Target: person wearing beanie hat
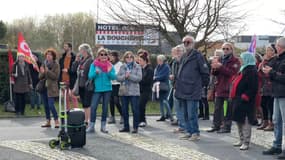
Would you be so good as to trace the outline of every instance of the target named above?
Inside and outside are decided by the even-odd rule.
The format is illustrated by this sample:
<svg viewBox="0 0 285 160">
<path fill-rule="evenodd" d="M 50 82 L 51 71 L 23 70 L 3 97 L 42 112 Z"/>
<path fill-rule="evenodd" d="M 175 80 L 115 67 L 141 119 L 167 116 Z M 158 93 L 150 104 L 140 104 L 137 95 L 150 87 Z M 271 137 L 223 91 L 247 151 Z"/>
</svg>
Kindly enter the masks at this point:
<svg viewBox="0 0 285 160">
<path fill-rule="evenodd" d="M 242 66 L 241 66 L 238 74 L 234 77 L 232 81 L 232 85 L 230 93 L 230 99 L 232 100 L 233 108 L 233 120 L 236 121 L 239 135 L 239 141 L 233 145 L 236 147 L 240 147 L 240 150 L 248 150 L 250 142 L 251 136 L 251 125 L 254 124 L 254 111 L 255 97 L 258 89 L 257 68 L 256 70 L 255 58 L 253 54 L 249 52 L 243 52 L 241 55 L 241 60 Z"/>
</svg>

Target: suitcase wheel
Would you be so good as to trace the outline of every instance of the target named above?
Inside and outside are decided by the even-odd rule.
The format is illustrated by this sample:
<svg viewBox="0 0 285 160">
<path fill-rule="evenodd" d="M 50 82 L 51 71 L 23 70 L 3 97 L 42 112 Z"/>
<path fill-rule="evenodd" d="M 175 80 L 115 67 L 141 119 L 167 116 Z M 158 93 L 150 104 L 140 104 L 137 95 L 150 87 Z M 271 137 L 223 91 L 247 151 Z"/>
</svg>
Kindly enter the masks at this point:
<svg viewBox="0 0 285 160">
<path fill-rule="evenodd" d="M 49 144 L 50 148 L 54 149 L 59 143 L 59 141 L 54 139 L 53 139 L 49 141 Z"/>
</svg>

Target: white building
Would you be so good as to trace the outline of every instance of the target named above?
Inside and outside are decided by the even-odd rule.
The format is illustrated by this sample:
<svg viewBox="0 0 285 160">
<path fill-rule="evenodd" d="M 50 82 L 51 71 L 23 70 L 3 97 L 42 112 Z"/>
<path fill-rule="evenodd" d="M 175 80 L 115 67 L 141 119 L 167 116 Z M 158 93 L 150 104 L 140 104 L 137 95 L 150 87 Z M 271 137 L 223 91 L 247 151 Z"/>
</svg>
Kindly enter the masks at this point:
<svg viewBox="0 0 285 160">
<path fill-rule="evenodd" d="M 233 41 L 235 45 L 235 47 L 242 49 L 248 49 L 250 45 L 251 41 L 253 37 L 253 35 L 242 35 L 238 36 L 234 36 L 233 38 Z M 256 48 L 259 48 L 266 47 L 268 44 L 275 43 L 276 39 L 277 39 L 282 36 L 263 35 L 256 35 Z"/>
</svg>

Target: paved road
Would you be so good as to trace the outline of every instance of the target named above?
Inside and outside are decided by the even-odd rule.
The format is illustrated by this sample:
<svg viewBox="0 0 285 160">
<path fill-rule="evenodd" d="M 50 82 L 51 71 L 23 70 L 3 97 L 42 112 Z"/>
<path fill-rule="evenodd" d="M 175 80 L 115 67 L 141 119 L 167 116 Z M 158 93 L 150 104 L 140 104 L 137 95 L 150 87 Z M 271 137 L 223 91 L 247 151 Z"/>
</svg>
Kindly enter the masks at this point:
<svg viewBox="0 0 285 160">
<path fill-rule="evenodd" d="M 0 155 L 1 159 L 20 159 L 72 159 L 76 160 L 80 159 L 117 160 L 138 160 L 142 159 L 153 160 L 184 160 L 188 159 L 195 160 L 214 160 L 218 159 L 223 160 L 266 160 L 275 159 L 276 157 L 261 155 L 261 151 L 266 147 L 270 147 L 273 136 L 272 132 L 266 132 L 253 130 L 252 144 L 250 150 L 246 151 L 241 151 L 237 148 L 232 147 L 232 143 L 236 141 L 237 133 L 235 125 L 231 134 L 226 134 L 208 133 L 204 131 L 211 126 L 210 121 L 200 121 L 201 136 L 201 140 L 197 142 L 191 142 L 187 140 L 179 140 L 179 135 L 172 132 L 174 128 L 167 122 L 156 122 L 157 117 L 148 117 L 148 121 L 149 125 L 143 129 L 139 128 L 139 134 L 136 135 L 117 132 L 122 125 L 108 125 L 109 134 L 104 134 L 99 131 L 100 125 L 100 119 L 97 120 L 96 133 L 87 135 L 87 143 L 85 147 L 81 149 L 74 149 L 67 151 L 61 151 L 57 149 L 50 149 L 47 144 L 50 139 L 56 137 L 58 133 L 58 129 L 44 129 L 39 127 L 44 119 L 40 118 L 26 118 L 0 119 Z"/>
</svg>

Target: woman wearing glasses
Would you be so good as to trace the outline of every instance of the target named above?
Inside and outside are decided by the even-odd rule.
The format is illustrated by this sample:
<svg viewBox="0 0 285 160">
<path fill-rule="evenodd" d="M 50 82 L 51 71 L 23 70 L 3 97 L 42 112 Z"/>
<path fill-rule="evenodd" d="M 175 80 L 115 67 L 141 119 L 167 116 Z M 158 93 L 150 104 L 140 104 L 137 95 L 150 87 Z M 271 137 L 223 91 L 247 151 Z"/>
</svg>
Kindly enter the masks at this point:
<svg viewBox="0 0 285 160">
<path fill-rule="evenodd" d="M 210 132 L 218 131 L 218 133 L 229 133 L 231 130 L 231 104 L 228 103 L 229 94 L 230 88 L 231 78 L 238 73 L 240 67 L 240 63 L 239 59 L 235 56 L 234 55 L 234 48 L 232 44 L 227 42 L 222 45 L 222 49 L 224 53 L 220 58 L 216 58 L 212 60 L 211 66 L 212 70 L 212 76 L 216 76 L 215 93 L 215 105 L 214 116 L 213 125 L 211 129 L 207 131 Z M 224 115 L 224 104 L 225 102 L 227 107 L 226 112 L 227 112 L 225 118 Z M 221 126 L 222 124 L 225 124 L 221 127 Z"/>
<path fill-rule="evenodd" d="M 90 68 L 88 76 L 89 80 L 93 80 L 95 88 L 94 91 L 92 98 L 91 109 L 91 119 L 89 127 L 87 129 L 87 133 L 91 133 L 95 131 L 94 126 L 95 128 L 96 114 L 98 105 L 101 98 L 102 97 L 103 98 L 102 107 L 101 129 L 101 132 L 105 133 L 109 133 L 106 129 L 106 122 L 108 110 L 108 105 L 110 98 L 112 89 L 112 85 L 111 81 L 115 79 L 116 79 L 116 75 L 115 70 L 113 66 L 109 61 L 108 54 L 107 50 L 103 48 L 100 48 L 97 53 L 97 57 L 91 65 Z"/>
<path fill-rule="evenodd" d="M 117 76 L 117 80 L 122 83 L 121 84 L 120 88 L 121 92 L 121 94 L 119 90 L 119 93 L 122 99 L 122 109 L 124 120 L 124 127 L 119 131 L 122 132 L 128 132 L 130 131 L 129 122 L 129 115 L 128 111 L 129 101 L 131 104 L 133 115 L 133 129 L 132 133 L 137 133 L 138 131 L 139 119 L 139 104 L 140 88 L 139 83 L 142 79 L 142 70 L 139 64 L 137 64 L 134 60 L 134 55 L 131 51 L 127 51 L 124 55 L 123 57 L 124 63 L 121 67 L 119 72 Z M 124 87 L 124 92 L 123 90 Z"/>
</svg>

